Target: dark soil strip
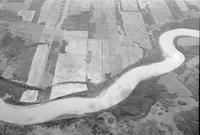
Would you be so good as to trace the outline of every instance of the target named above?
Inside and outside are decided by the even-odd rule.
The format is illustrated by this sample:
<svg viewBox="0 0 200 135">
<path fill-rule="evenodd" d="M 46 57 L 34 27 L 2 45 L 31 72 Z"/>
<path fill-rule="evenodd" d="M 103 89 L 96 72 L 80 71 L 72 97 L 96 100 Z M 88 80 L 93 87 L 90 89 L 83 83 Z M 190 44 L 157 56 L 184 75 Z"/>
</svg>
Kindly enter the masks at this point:
<svg viewBox="0 0 200 135">
<path fill-rule="evenodd" d="M 46 89 L 43 91 L 39 91 L 39 93 L 37 99 L 38 102 L 49 100 L 49 98 L 51 91 L 53 80 L 53 79 L 55 73 L 56 63 L 57 65 L 58 54 L 60 50 L 61 46 L 61 43 L 57 41 L 53 41 L 51 46 L 49 54 L 46 65 L 45 70 L 46 74 L 45 73 L 42 79 L 41 84 L 43 86 L 40 86 Z M 49 79 L 48 77 L 48 76 L 45 75 L 49 74 L 51 74 L 53 77 L 52 76 L 51 80 L 49 80 L 48 81 L 49 84 L 44 83 L 48 80 L 45 79 Z"/>
<path fill-rule="evenodd" d="M 95 38 L 96 28 L 96 23 L 95 22 L 91 22 L 90 24 L 89 22 L 89 29 L 88 34 L 88 38 L 93 39 Z"/>
<path fill-rule="evenodd" d="M 176 21 L 177 18 L 178 19 L 184 18 L 183 17 L 183 15 L 177 4 L 175 0 L 165 0 L 167 5 L 168 5 L 169 8 L 171 13 Z"/>
<path fill-rule="evenodd" d="M 81 15 L 71 15 L 66 18 L 63 23 L 61 27 L 62 30 L 72 31 L 76 30 L 77 31 L 88 31 L 89 27 L 89 23 L 90 13 L 89 11 L 83 11 L 79 14 Z"/>
<path fill-rule="evenodd" d="M 22 89 L 27 89 L 25 90 L 29 89 L 41 91 L 45 90 L 44 89 L 34 86 L 27 85 L 22 83 L 16 82 L 12 80 L 8 79 L 6 79 L 0 76 L 0 89 L 4 89 L 2 88 L 4 88 L 3 86 L 6 86 L 4 87 L 6 88 L 8 88 L 10 86 L 14 88 L 15 87 Z M 2 91 L 0 90 L 1 92 L 0 93 L 2 93 Z M 5 85 L 2 84 L 4 83 Z M 6 94 L 6 89 L 5 91 Z"/>
<path fill-rule="evenodd" d="M 33 0 L 31 5 L 29 9 L 30 10 L 36 10 L 36 12 L 32 21 L 32 23 L 37 23 L 41 10 L 41 7 L 44 1 L 45 0 Z"/>
<path fill-rule="evenodd" d="M 119 3 L 119 0 L 116 0 L 115 3 L 115 13 L 116 21 L 116 25 L 120 26 L 120 30 L 121 29 L 123 33 L 122 34 L 126 37 L 127 34 L 126 33 L 125 27 L 124 26 L 122 17 L 121 12 L 122 11 L 121 6 L 121 0 Z"/>
<path fill-rule="evenodd" d="M 156 23 L 154 19 L 150 10 L 149 6 L 147 5 L 145 9 L 140 9 L 141 12 L 143 16 L 144 23 L 148 25 L 149 26 L 154 26 Z"/>
<path fill-rule="evenodd" d="M 93 39 L 95 37 L 96 29 L 96 22 L 94 20 L 94 14 L 93 16 L 94 12 L 94 7 L 91 2 L 90 9 L 89 23 L 88 30 L 88 38 Z"/>
</svg>

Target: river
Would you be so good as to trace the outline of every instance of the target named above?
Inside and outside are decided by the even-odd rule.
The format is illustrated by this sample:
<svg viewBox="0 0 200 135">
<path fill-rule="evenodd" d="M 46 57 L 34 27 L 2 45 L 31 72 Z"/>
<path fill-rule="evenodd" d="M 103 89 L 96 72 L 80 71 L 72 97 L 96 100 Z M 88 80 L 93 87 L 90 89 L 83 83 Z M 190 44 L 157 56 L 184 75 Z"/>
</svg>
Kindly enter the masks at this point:
<svg viewBox="0 0 200 135">
<path fill-rule="evenodd" d="M 128 96 L 134 89 L 139 82 L 145 79 L 155 76 L 161 75 L 168 72 L 172 71 L 184 63 L 185 59 L 184 55 L 174 47 L 174 39 L 179 36 L 188 36 L 199 37 L 199 31 L 191 29 L 180 28 L 178 29 L 171 30 L 162 34 L 159 38 L 159 44 L 163 53 L 164 59 L 163 61 L 142 66 L 134 68 L 124 74 L 113 84 L 103 91 L 98 97 L 92 98 L 74 97 L 63 99 L 56 100 L 48 103 L 26 106 L 16 106 L 5 103 L 2 98 L 0 101 L 0 120 L 5 122 L 18 124 L 23 125 L 35 124 L 45 122 L 55 118 L 62 115 L 70 115 L 74 114 L 78 115 L 95 112 L 112 107 L 127 98 Z"/>
</svg>

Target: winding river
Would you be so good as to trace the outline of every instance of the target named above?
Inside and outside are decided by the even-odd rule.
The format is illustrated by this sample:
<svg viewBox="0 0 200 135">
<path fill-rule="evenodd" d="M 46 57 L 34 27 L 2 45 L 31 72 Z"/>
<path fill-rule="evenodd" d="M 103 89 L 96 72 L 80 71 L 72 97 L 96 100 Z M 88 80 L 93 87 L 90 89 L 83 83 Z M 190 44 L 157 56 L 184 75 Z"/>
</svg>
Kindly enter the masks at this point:
<svg viewBox="0 0 200 135">
<path fill-rule="evenodd" d="M 199 37 L 199 31 L 191 29 L 180 28 L 178 29 L 171 30 L 162 34 L 159 38 L 159 43 L 162 51 L 165 58 L 163 61 L 142 66 L 134 68 L 124 74 L 113 84 L 102 92 L 98 97 L 92 98 L 73 97 L 64 99 L 57 100 L 44 104 L 40 104 L 28 106 L 16 106 L 7 104 L 0 98 L 0 120 L 5 122 L 18 124 L 22 125 L 26 125 L 40 123 L 50 120 L 62 115 L 68 115 L 75 114 L 79 115 L 87 113 L 90 113 L 102 110 L 102 109 L 106 109 L 113 106 L 117 104 L 128 97 L 128 96 L 140 81 L 155 76 L 170 72 L 178 67 L 184 62 L 185 58 L 183 54 L 174 47 L 174 41 L 175 37 L 180 36 L 190 36 Z"/>
</svg>

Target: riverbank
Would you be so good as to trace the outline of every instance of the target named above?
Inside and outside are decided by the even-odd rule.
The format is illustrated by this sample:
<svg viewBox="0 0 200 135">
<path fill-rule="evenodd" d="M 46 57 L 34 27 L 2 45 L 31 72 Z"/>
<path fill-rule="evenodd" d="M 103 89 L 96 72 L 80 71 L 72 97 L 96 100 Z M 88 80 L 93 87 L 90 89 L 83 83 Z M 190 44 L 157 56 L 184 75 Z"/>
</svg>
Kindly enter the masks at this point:
<svg viewBox="0 0 200 135">
<path fill-rule="evenodd" d="M 27 107 L 15 107 L 7 106 L 1 99 L 0 103 L 2 107 L 1 114 L 0 116 L 3 121 L 7 121 L 12 123 L 31 124 L 49 120 L 63 114 L 82 114 L 94 112 L 105 109 L 117 104 L 126 98 L 127 98 L 134 88 L 140 81 L 148 78 L 154 76 L 169 72 L 180 66 L 185 60 L 184 55 L 180 52 L 174 47 L 173 42 L 175 37 L 183 35 L 184 32 L 188 36 L 194 36 L 198 37 L 200 32 L 190 29 L 175 29 L 162 34 L 159 39 L 159 43 L 164 53 L 165 59 L 164 61 L 144 66 L 142 66 L 133 69 L 123 75 L 112 85 L 107 89 L 102 92 L 97 98 L 72 98 L 62 99 L 51 102 L 45 104 Z M 63 108 L 63 106 L 72 106 L 72 108 Z M 6 113 L 6 114 L 11 114 L 3 117 L 1 116 Z M 43 115 L 45 112 L 49 112 L 45 116 Z M 15 115 L 11 115 L 14 113 Z M 22 113 L 23 110 L 23 115 Z"/>
</svg>

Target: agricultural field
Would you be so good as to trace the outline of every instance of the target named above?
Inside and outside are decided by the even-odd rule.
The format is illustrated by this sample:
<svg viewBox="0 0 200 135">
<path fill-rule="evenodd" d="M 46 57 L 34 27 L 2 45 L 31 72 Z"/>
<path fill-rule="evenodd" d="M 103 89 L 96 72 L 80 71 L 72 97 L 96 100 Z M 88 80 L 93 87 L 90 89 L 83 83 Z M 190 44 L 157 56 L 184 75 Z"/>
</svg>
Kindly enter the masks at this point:
<svg viewBox="0 0 200 135">
<path fill-rule="evenodd" d="M 200 2 L 197 0 L 0 0 L 0 96 L 7 103 L 14 105 L 30 105 L 52 101 L 59 99 L 75 97 L 98 97 L 99 93 L 115 82 L 120 76 L 134 68 L 162 61 L 164 59 L 162 51 L 159 45 L 159 36 L 163 33 L 170 30 L 178 28 L 187 28 L 199 30 Z M 175 39 L 174 43 L 177 49 L 183 53 L 185 57 L 185 62 L 178 68 L 168 73 L 143 80 L 135 87 L 133 91 L 126 99 L 115 106 L 99 112 L 70 119 L 64 116 L 49 122 L 36 125 L 24 126 L 9 124 L 0 121 L 0 135 L 62 135 L 66 134 L 73 135 L 121 135 L 198 135 L 199 117 L 198 113 L 199 105 L 199 38 L 183 36 Z"/>
</svg>

